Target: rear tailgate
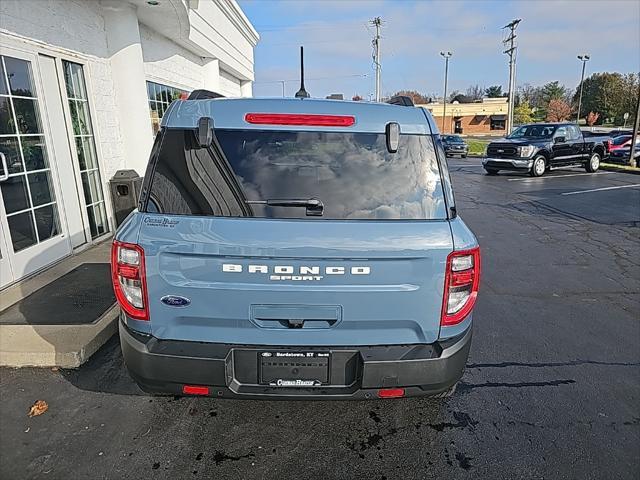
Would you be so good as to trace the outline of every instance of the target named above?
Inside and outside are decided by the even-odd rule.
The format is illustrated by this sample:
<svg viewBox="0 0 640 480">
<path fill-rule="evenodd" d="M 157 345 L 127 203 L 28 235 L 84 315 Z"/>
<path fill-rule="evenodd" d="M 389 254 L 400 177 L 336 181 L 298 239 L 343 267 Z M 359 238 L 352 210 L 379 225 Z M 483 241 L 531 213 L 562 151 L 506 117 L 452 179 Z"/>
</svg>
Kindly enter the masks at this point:
<svg viewBox="0 0 640 480">
<path fill-rule="evenodd" d="M 412 222 L 390 221 L 314 221 L 174 216 L 147 214 L 142 222 L 138 242 L 145 251 L 148 295 L 152 333 L 156 338 L 167 339 L 259 345 L 367 345 L 435 342 L 439 333 L 446 259 L 452 248 L 451 231 L 447 220 Z M 179 296 L 191 300 L 187 306 L 176 306 L 160 300 L 169 295 Z"/>
</svg>

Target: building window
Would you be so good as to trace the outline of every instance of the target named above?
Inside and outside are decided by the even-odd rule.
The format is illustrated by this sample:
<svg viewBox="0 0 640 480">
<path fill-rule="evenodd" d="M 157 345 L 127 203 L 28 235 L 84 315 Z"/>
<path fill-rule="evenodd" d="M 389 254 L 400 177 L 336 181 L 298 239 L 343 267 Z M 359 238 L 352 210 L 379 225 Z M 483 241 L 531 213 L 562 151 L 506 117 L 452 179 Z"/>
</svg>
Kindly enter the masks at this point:
<svg viewBox="0 0 640 480">
<path fill-rule="evenodd" d="M 150 111 L 151 122 L 154 136 L 160 128 L 160 123 L 165 111 L 166 111 L 171 102 L 177 99 L 188 97 L 188 92 L 180 89 L 165 85 L 147 81 L 147 88 Z"/>
<path fill-rule="evenodd" d="M 109 231 L 101 178 L 97 158 L 94 137 L 92 127 L 84 74 L 82 65 L 63 60 L 64 76 L 69 107 L 77 160 L 81 176 L 85 203 L 91 236 L 93 240 Z"/>
<path fill-rule="evenodd" d="M 60 234 L 57 204 L 53 188 L 50 164 L 40 117 L 41 105 L 36 93 L 31 63 L 21 59 L 0 55 L 0 148 L 7 171 L 1 174 L 9 176 L 0 183 L 8 227 L 14 253 Z"/>
<path fill-rule="evenodd" d="M 506 126 L 506 120 L 503 116 L 503 118 L 496 118 L 492 117 L 490 121 L 490 130 L 505 130 Z"/>
</svg>

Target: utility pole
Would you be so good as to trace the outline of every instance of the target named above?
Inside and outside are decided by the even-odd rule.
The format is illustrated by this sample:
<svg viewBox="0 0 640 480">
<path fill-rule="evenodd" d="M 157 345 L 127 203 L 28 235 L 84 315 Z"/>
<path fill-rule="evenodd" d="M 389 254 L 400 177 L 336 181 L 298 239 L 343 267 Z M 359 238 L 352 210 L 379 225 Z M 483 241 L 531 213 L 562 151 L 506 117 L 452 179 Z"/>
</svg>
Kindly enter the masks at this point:
<svg viewBox="0 0 640 480">
<path fill-rule="evenodd" d="M 381 99 L 381 95 L 380 90 L 381 86 L 380 79 L 381 72 L 380 53 L 380 30 L 382 23 L 381 17 L 375 17 L 370 23 L 374 25 L 376 29 L 376 33 L 372 44 L 374 50 L 373 57 L 375 68 L 375 101 L 380 103 Z"/>
<path fill-rule="evenodd" d="M 582 62 L 582 72 L 580 86 L 579 102 L 577 116 L 576 120 L 576 124 L 579 124 L 580 115 L 581 111 L 581 107 L 583 92 L 583 86 L 585 73 L 586 63 L 591 57 L 587 54 L 583 54 L 576 57 Z"/>
<path fill-rule="evenodd" d="M 638 99 L 636 111 L 635 125 L 632 137 L 632 141 L 630 149 L 630 165 L 637 168 L 638 164 L 635 158 L 636 146 L 636 142 L 637 142 L 640 124 L 640 88 L 638 94 Z"/>
<path fill-rule="evenodd" d="M 446 133 L 446 110 L 447 96 L 448 74 L 448 67 L 449 59 L 452 55 L 452 52 L 448 51 L 447 52 L 441 51 L 440 54 L 445 60 L 445 70 L 444 85 L 443 108 L 443 123 L 442 121 L 443 128 L 443 132 L 441 133 Z"/>
<path fill-rule="evenodd" d="M 506 130 L 507 134 L 511 133 L 513 126 L 513 118 L 515 103 L 515 91 L 516 81 L 515 77 L 516 59 L 516 55 L 517 47 L 515 41 L 516 38 L 515 31 L 522 19 L 515 19 L 511 22 L 502 28 L 505 29 L 509 28 L 510 34 L 503 42 L 507 48 L 503 53 L 509 55 L 509 72 L 508 105 L 508 112 Z"/>
</svg>

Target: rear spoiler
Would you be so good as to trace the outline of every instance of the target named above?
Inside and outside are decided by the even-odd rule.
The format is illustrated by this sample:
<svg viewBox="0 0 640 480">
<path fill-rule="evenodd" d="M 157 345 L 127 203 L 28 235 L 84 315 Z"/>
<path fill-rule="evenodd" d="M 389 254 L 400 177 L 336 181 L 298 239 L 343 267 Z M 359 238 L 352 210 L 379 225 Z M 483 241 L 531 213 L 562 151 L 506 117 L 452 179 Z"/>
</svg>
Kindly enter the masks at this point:
<svg viewBox="0 0 640 480">
<path fill-rule="evenodd" d="M 398 95 L 398 96 L 391 97 L 390 99 L 386 101 L 386 103 L 394 105 L 404 106 L 411 107 L 415 106 L 413 101 L 411 97 Z"/>
<path fill-rule="evenodd" d="M 221 98 L 225 96 L 212 91 L 202 89 L 198 89 L 192 91 L 187 100 L 195 100 L 208 99 Z"/>
</svg>

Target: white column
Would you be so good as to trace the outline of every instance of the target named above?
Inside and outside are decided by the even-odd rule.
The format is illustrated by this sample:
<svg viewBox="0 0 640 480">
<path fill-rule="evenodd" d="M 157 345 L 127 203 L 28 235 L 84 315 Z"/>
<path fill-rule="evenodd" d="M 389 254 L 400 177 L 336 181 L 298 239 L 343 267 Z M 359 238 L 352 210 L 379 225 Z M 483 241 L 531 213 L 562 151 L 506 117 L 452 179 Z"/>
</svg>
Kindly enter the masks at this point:
<svg viewBox="0 0 640 480">
<path fill-rule="evenodd" d="M 153 140 L 147 94 L 142 49 L 136 8 L 127 2 L 115 1 L 102 1 L 109 55 L 114 83 L 120 130 L 124 148 L 124 163 L 122 168 L 135 169 L 139 175 L 144 176 Z"/>
<path fill-rule="evenodd" d="M 244 97 L 251 97 L 253 96 L 252 91 L 252 81 L 248 80 L 249 81 L 241 81 L 241 96 Z"/>
<path fill-rule="evenodd" d="M 220 93 L 220 78 L 219 59 L 212 59 L 207 63 L 205 64 L 203 70 L 204 78 L 203 87 L 204 89 L 218 93 Z"/>
</svg>

